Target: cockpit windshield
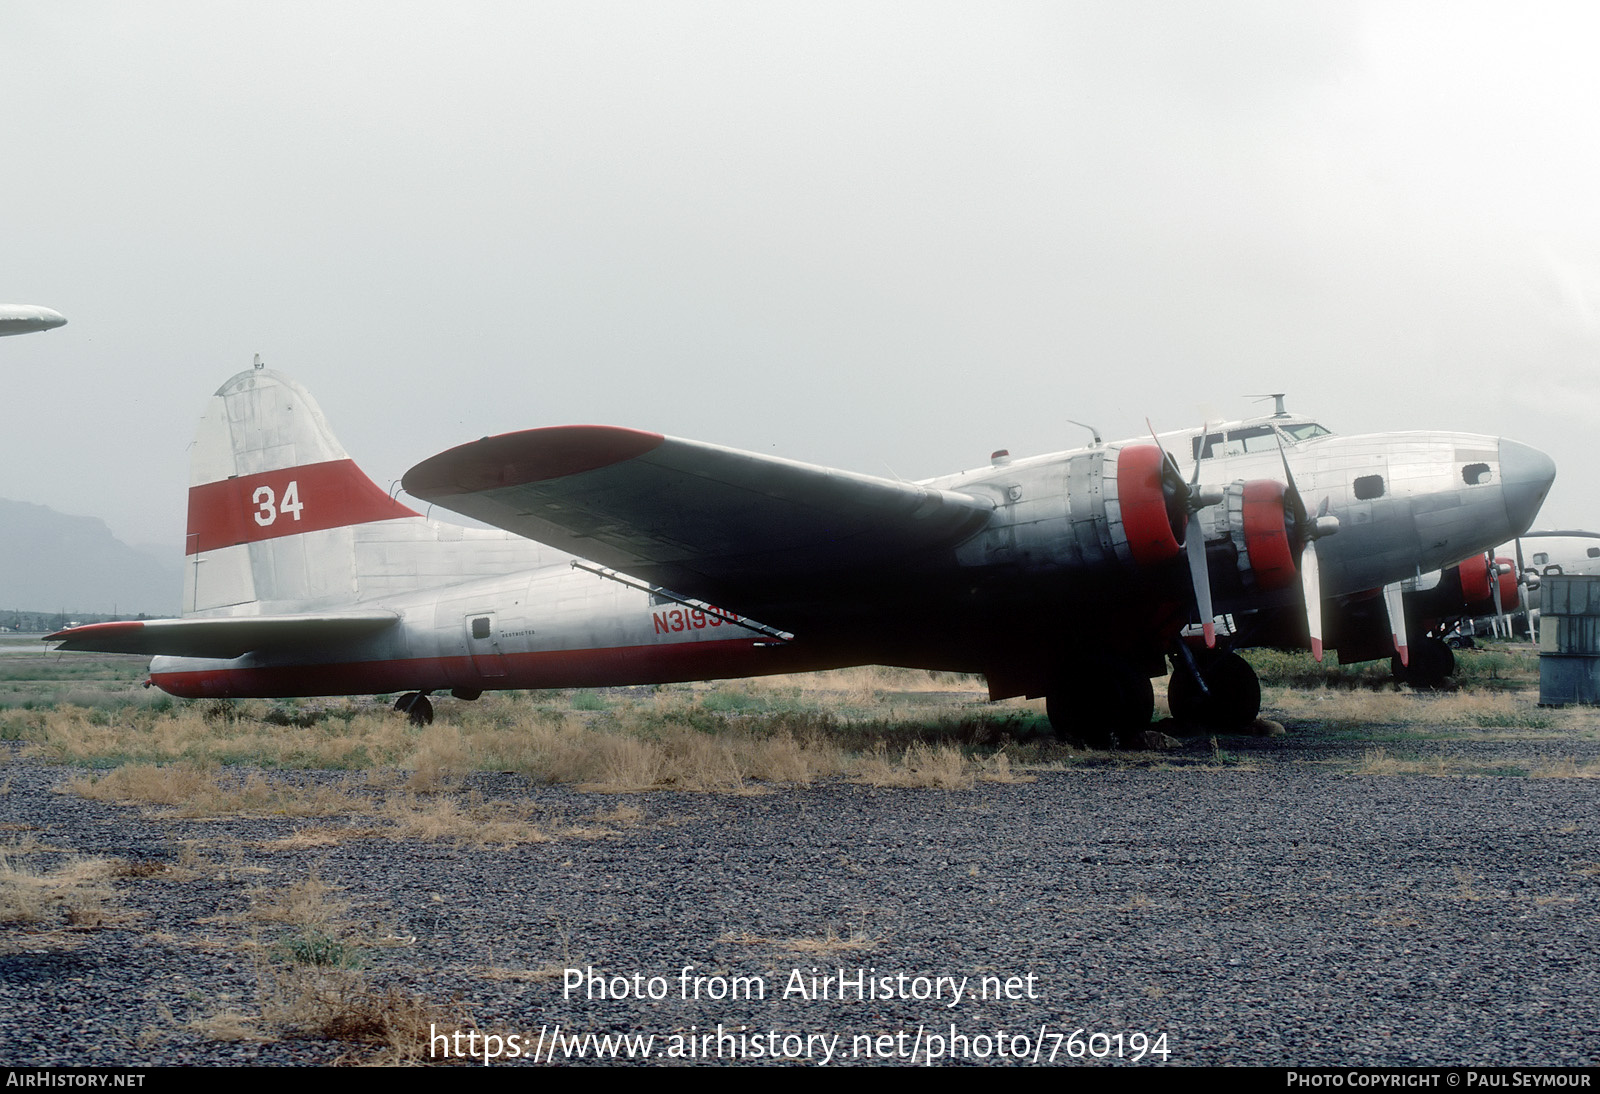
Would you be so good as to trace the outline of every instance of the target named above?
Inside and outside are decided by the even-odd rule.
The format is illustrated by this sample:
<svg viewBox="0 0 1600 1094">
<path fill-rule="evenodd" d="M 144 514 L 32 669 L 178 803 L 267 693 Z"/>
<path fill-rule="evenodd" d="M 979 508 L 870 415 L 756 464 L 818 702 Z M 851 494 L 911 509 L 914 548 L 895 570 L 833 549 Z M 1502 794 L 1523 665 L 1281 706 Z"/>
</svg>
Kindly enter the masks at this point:
<svg viewBox="0 0 1600 1094">
<path fill-rule="evenodd" d="M 1195 436 L 1193 443 L 1195 460 L 1272 451 L 1277 448 L 1277 433 L 1280 429 L 1285 436 L 1293 444 L 1328 434 L 1332 432 L 1314 422 L 1295 422 L 1276 426 L 1268 424 L 1247 426 L 1228 431 Z"/>
</svg>

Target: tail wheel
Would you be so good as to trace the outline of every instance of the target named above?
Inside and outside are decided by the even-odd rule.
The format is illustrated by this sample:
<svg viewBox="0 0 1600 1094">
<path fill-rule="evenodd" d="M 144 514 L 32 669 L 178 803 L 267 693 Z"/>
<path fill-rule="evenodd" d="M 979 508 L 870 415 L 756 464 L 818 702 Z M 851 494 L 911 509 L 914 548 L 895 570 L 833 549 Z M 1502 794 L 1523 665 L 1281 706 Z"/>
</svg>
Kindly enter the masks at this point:
<svg viewBox="0 0 1600 1094">
<path fill-rule="evenodd" d="M 1059 741 L 1079 740 L 1092 749 L 1113 747 L 1118 734 L 1129 734 L 1149 728 L 1154 709 L 1154 694 L 1150 679 L 1126 662 L 1110 659 L 1092 659 L 1063 673 L 1047 695 L 1046 708 L 1053 729 Z"/>
<path fill-rule="evenodd" d="M 1203 690 L 1185 659 L 1179 659 L 1169 682 L 1168 701 L 1174 719 L 1181 724 L 1206 729 L 1234 732 L 1248 728 L 1259 715 L 1261 698 L 1259 680 L 1250 664 L 1235 652 L 1196 657 L 1194 663 L 1205 683 Z"/>
<path fill-rule="evenodd" d="M 410 724 L 417 726 L 424 726 L 432 724 L 434 717 L 433 706 L 425 693 L 413 692 L 401 696 L 394 702 L 394 710 L 407 714 Z"/>
</svg>

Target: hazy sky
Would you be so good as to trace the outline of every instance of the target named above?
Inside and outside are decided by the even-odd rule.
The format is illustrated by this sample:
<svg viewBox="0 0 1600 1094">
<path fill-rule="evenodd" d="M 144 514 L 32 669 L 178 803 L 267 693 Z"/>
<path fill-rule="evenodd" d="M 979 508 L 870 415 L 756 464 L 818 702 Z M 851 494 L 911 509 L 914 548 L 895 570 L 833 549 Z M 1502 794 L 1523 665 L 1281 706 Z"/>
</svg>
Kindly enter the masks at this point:
<svg viewBox="0 0 1600 1094">
<path fill-rule="evenodd" d="M 1513 436 L 1551 452 L 1561 472 L 1540 524 L 1600 528 L 1600 472 L 1591 456 L 1600 415 L 1600 11 L 1587 4 L 1420 2 L 786 3 L 313 3 L 0 1 L 1 192 L 6 218 L 0 300 L 50 305 L 71 319 L 63 330 L 0 340 L 0 495 L 105 518 L 124 540 L 182 546 L 188 445 L 206 397 L 256 355 L 309 386 L 355 459 L 385 486 L 427 455 L 485 434 L 578 421 L 630 425 L 872 473 L 918 478 L 982 464 L 995 447 L 1026 455 L 1082 444 L 1079 418 L 1111 437 L 1257 412 L 1245 396 L 1277 390 L 1339 432 L 1446 427 Z"/>
</svg>

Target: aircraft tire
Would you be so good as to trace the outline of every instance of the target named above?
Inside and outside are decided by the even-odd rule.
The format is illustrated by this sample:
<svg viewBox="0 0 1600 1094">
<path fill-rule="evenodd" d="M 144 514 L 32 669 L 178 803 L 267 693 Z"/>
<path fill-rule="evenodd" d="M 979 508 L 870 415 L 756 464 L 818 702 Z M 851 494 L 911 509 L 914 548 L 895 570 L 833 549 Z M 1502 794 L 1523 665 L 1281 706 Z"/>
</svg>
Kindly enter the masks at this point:
<svg viewBox="0 0 1600 1094">
<path fill-rule="evenodd" d="M 1200 729 L 1236 732 L 1250 727 L 1260 713 L 1260 682 L 1250 664 L 1237 653 L 1229 652 L 1196 658 L 1198 666 L 1205 679 L 1209 694 L 1203 692 L 1185 664 L 1181 662 L 1176 666 L 1169 683 L 1168 702 L 1173 718 L 1181 725 Z"/>
<path fill-rule="evenodd" d="M 1154 695 L 1151 680 L 1126 663 L 1107 659 L 1096 659 L 1063 676 L 1046 696 L 1046 710 L 1056 737 L 1063 742 L 1077 740 L 1089 748 L 1102 749 L 1114 747 L 1119 733 L 1137 732 L 1149 727 L 1154 709 Z"/>
<path fill-rule="evenodd" d="M 412 692 L 401 696 L 394 703 L 395 710 L 406 714 L 412 725 L 419 726 L 431 725 L 434 719 L 433 707 L 427 696 L 419 692 Z"/>
<path fill-rule="evenodd" d="M 1444 687 L 1456 670 L 1455 654 L 1443 640 L 1432 637 L 1424 637 L 1410 648 L 1410 665 L 1402 665 L 1397 654 L 1391 658 L 1391 672 L 1396 680 L 1419 690 L 1437 690 Z"/>
</svg>

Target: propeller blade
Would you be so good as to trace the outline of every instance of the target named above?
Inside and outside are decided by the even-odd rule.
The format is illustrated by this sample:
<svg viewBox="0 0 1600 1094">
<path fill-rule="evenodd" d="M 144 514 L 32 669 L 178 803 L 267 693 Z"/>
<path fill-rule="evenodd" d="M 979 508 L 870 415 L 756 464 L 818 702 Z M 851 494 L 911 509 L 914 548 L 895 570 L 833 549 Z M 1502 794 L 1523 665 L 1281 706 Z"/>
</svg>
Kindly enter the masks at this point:
<svg viewBox="0 0 1600 1094">
<path fill-rule="evenodd" d="M 1192 497 L 1197 491 L 1202 461 L 1198 457 L 1198 449 L 1193 474 L 1188 485 Z M 1205 421 L 1203 425 L 1201 436 L 1201 444 L 1203 449 L 1204 439 L 1210 434 L 1209 421 Z"/>
<path fill-rule="evenodd" d="M 1504 613 L 1501 590 L 1499 565 L 1492 549 L 1488 553 L 1492 598 L 1495 610 L 1497 634 L 1501 623 L 1505 622 L 1505 631 L 1509 636 L 1509 621 L 1504 619 Z"/>
<path fill-rule="evenodd" d="M 1319 569 L 1316 550 L 1314 542 L 1308 541 L 1302 551 L 1300 569 L 1312 652 L 1315 660 L 1321 663 L 1323 654 L 1322 631 L 1322 605 L 1320 591 Z"/>
<path fill-rule="evenodd" d="M 1408 666 L 1408 640 L 1401 582 L 1395 582 L 1384 586 L 1383 595 L 1395 648 L 1403 666 Z"/>
<path fill-rule="evenodd" d="M 1200 528 L 1198 512 L 1190 512 L 1185 535 L 1185 546 L 1197 608 L 1207 648 L 1215 648 L 1216 640 L 1213 606 L 1203 535 Z"/>
<path fill-rule="evenodd" d="M 1207 648 L 1214 648 L 1216 641 L 1214 615 L 1203 533 L 1199 522 L 1199 512 L 1207 502 L 1198 489 L 1200 465 L 1197 459 L 1192 481 L 1185 485 L 1176 460 L 1161 444 L 1148 417 L 1146 423 L 1156 447 L 1163 453 L 1165 467 L 1171 471 L 1177 493 L 1188 514 L 1184 542 L 1196 605 Z"/>
<path fill-rule="evenodd" d="M 1295 481 L 1289 462 L 1281 433 L 1276 433 L 1275 438 L 1285 474 L 1286 488 L 1286 495 L 1290 502 L 1297 535 L 1309 547 L 1310 537 L 1307 533 L 1307 510 L 1302 496 Z"/>
</svg>

